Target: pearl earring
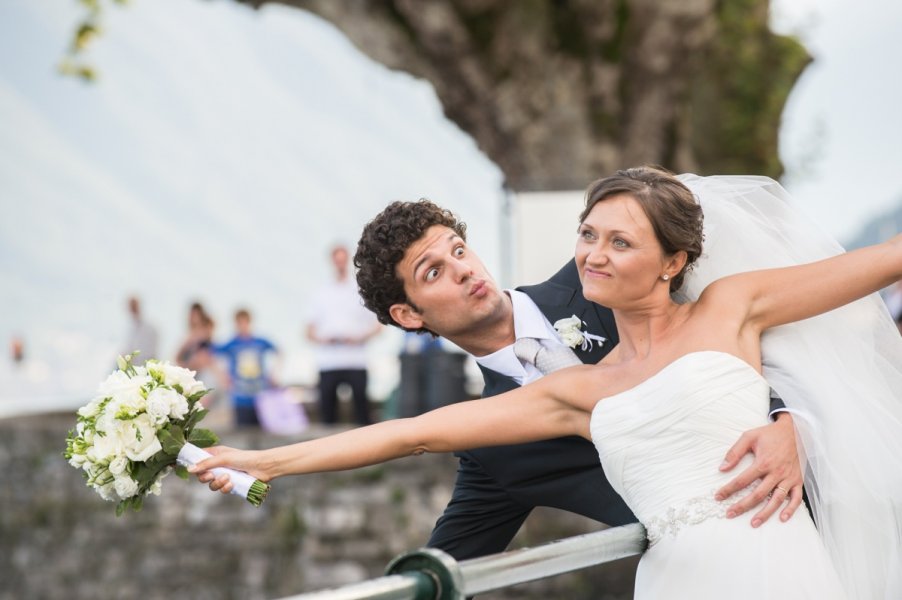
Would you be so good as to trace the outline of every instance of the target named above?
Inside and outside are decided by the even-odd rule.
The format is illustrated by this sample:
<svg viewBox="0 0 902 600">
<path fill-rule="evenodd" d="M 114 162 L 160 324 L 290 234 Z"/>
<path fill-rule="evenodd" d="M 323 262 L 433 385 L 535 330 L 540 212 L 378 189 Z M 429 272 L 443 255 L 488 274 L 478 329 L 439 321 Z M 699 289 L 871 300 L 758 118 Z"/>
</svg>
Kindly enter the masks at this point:
<svg viewBox="0 0 902 600">
<path fill-rule="evenodd" d="M 670 279 L 670 275 L 666 273 L 661 276 L 661 277 L 664 281 L 668 281 Z"/>
</svg>

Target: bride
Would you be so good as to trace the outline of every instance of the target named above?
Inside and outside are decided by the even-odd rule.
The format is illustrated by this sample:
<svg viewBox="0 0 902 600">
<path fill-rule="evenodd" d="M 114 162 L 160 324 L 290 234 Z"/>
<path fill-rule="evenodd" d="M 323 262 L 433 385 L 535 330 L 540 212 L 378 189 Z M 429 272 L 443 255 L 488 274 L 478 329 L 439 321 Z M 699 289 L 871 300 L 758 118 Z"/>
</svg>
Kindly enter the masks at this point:
<svg viewBox="0 0 902 600">
<path fill-rule="evenodd" d="M 232 483 L 208 470 L 218 466 L 235 467 L 265 481 L 284 475 L 354 468 L 402 456 L 579 435 L 594 442 L 609 480 L 646 527 L 650 544 L 637 570 L 636 598 L 683 597 L 902 598 L 902 473 L 892 466 L 902 455 L 902 340 L 874 292 L 902 278 L 902 235 L 878 245 L 846 253 L 787 209 L 780 186 L 768 178 L 674 176 L 662 170 L 641 166 L 590 184 L 578 232 L 576 259 L 586 298 L 613 309 L 621 342 L 597 365 L 573 366 L 503 395 L 448 406 L 414 418 L 390 421 L 307 442 L 257 452 L 221 448 L 191 470 L 214 490 L 231 491 Z M 741 432 L 765 423 L 769 384 L 781 395 L 793 416 L 805 455 L 806 482 L 818 528 L 803 510 L 784 523 L 768 522 L 756 530 L 728 517 L 730 502 L 713 497 L 727 479 L 714 465 Z"/>
</svg>

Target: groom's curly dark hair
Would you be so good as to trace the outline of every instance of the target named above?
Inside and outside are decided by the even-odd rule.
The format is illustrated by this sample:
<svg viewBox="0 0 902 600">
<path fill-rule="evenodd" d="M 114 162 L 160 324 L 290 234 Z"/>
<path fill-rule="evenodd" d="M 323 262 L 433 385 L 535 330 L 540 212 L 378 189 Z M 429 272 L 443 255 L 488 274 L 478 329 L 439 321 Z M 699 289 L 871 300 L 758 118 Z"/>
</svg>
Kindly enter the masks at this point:
<svg viewBox="0 0 902 600">
<path fill-rule="evenodd" d="M 404 328 L 394 321 L 389 312 L 391 305 L 405 303 L 419 311 L 406 294 L 403 281 L 397 272 L 397 266 L 410 246 L 422 237 L 429 228 L 435 225 L 441 225 L 451 229 L 466 241 L 466 224 L 458 219 L 451 211 L 444 209 L 425 199 L 414 202 L 393 202 L 364 227 L 353 261 L 357 270 L 356 276 L 359 292 L 365 306 L 375 314 L 381 323 Z M 414 330 L 420 333 L 434 333 L 424 328 Z"/>
</svg>

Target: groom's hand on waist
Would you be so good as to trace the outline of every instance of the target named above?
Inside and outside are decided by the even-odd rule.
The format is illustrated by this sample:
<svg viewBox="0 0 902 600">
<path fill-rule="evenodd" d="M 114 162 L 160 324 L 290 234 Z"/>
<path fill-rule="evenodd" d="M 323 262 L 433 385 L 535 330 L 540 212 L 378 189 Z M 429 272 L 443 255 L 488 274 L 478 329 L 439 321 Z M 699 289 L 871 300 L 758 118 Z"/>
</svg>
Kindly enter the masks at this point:
<svg viewBox="0 0 902 600">
<path fill-rule="evenodd" d="M 803 479 L 796 444 L 796 439 L 791 415 L 786 412 L 780 412 L 773 423 L 745 432 L 727 453 L 720 467 L 721 471 L 728 471 L 734 468 L 747 453 L 754 454 L 754 463 L 718 491 L 715 496 L 717 500 L 724 500 L 760 480 L 751 493 L 728 509 L 727 518 L 733 518 L 761 505 L 760 510 L 752 517 L 751 525 L 757 527 L 770 518 L 779 508 L 784 507 L 780 515 L 781 521 L 787 521 L 802 503 L 802 489 Z"/>
</svg>

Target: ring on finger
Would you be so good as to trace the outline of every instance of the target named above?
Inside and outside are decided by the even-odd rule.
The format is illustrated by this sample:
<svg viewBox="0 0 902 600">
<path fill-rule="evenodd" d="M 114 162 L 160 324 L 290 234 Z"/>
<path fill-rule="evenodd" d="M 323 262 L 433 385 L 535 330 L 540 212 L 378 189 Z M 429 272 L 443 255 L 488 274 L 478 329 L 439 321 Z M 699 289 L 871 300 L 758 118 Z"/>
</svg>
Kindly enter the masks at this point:
<svg viewBox="0 0 902 600">
<path fill-rule="evenodd" d="M 788 491 L 784 488 L 780 486 L 776 486 L 775 489 L 775 491 L 780 490 L 778 491 L 782 492 L 784 496 L 788 495 Z"/>
</svg>

